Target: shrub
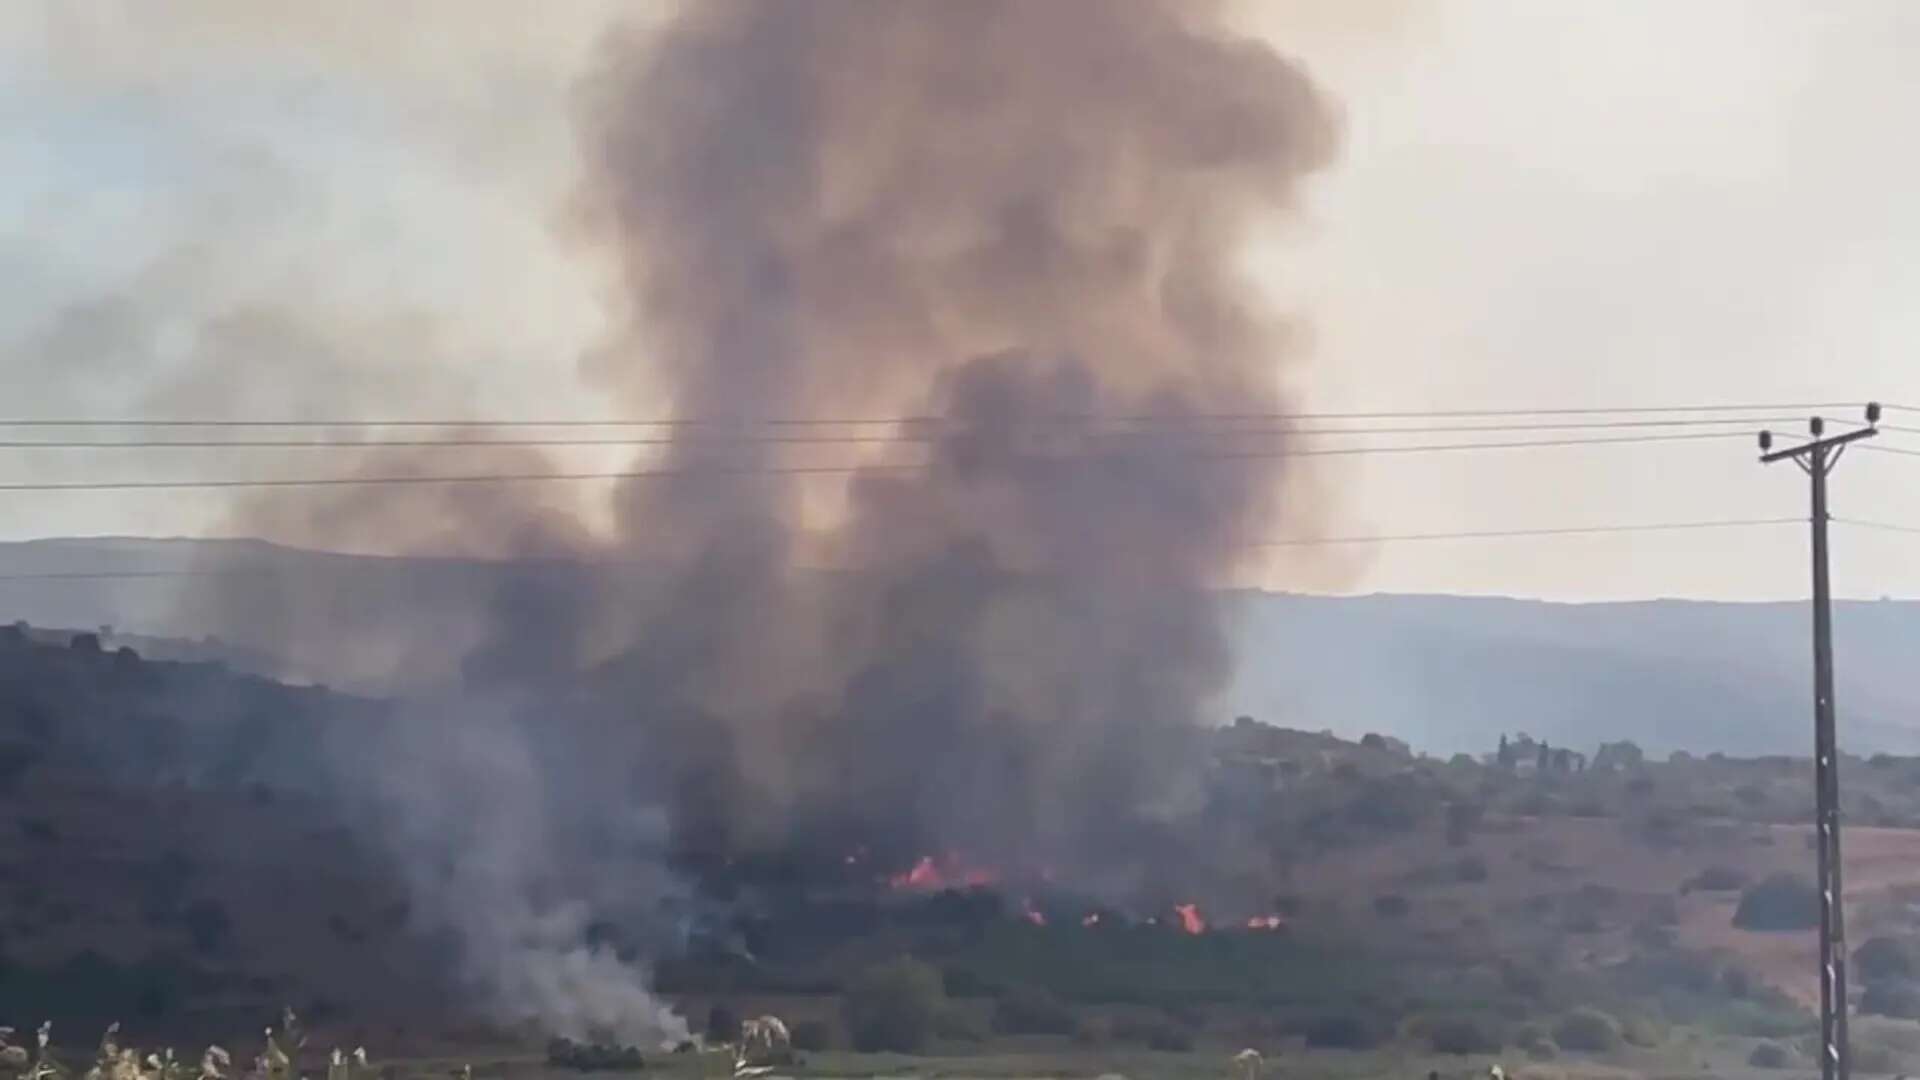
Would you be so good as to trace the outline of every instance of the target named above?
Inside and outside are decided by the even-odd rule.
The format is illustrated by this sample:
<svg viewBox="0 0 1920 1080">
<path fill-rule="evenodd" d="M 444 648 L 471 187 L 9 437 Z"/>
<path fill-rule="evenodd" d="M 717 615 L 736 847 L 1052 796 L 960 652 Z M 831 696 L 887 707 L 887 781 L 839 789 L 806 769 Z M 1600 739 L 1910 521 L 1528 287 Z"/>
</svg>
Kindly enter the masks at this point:
<svg viewBox="0 0 1920 1080">
<path fill-rule="evenodd" d="M 1454 867 L 1456 879 L 1464 883 L 1474 883 L 1485 882 L 1489 877 L 1489 867 L 1485 860 L 1479 856 L 1469 855 L 1458 860 Z"/>
<path fill-rule="evenodd" d="M 1753 931 L 1795 931 L 1818 927 L 1820 918 L 1819 897 L 1812 883 L 1797 875 L 1782 873 L 1771 876 L 1743 892 L 1732 921 L 1736 928 Z"/>
<path fill-rule="evenodd" d="M 1791 1056 L 1785 1047 L 1773 1042 L 1761 1042 L 1754 1047 L 1747 1060 L 1749 1066 L 1762 1069 L 1783 1069 L 1788 1067 L 1791 1062 Z"/>
<path fill-rule="evenodd" d="M 1729 892 L 1745 888 L 1752 880 L 1747 874 L 1735 868 L 1718 865 L 1707 867 L 1683 884 L 1683 891 Z"/>
<path fill-rule="evenodd" d="M 1884 979 L 1877 981 L 1869 982 L 1860 1000 L 1859 1008 L 1862 1013 L 1904 1019 L 1920 1019 L 1920 985 L 1908 979 Z"/>
<path fill-rule="evenodd" d="M 1410 905 L 1406 897 L 1396 894 L 1383 894 L 1374 898 L 1373 907 L 1376 914 L 1383 918 L 1402 918 L 1410 912 Z"/>
<path fill-rule="evenodd" d="M 563 1037 L 549 1039 L 547 1046 L 547 1062 L 552 1067 L 582 1072 L 639 1071 L 645 1067 L 643 1056 L 637 1047 L 608 1043 L 579 1043 Z"/>
<path fill-rule="evenodd" d="M 1460 1055 L 1497 1052 L 1504 1044 L 1504 1040 L 1491 1024 L 1479 1018 L 1470 1016 L 1452 1016 L 1438 1019 L 1427 1026 L 1427 1038 L 1433 1050 L 1439 1053 Z"/>
<path fill-rule="evenodd" d="M 940 974 L 930 966 L 905 956 L 867 969 L 850 982 L 843 999 L 847 1031 L 855 1048 L 864 1051 L 914 1052 L 924 1048 L 932 1035 L 935 1021 L 946 1005 Z"/>
<path fill-rule="evenodd" d="M 819 1020 L 804 1020 L 794 1024 L 790 1030 L 790 1043 L 795 1050 L 810 1052 L 820 1052 L 832 1049 L 836 1043 L 834 1031 L 829 1023 Z"/>
<path fill-rule="evenodd" d="M 992 1028 L 996 1033 L 1017 1035 L 1064 1035 L 1074 1032 L 1076 1019 L 1072 1010 L 1043 989 L 1020 986 L 996 1001 L 992 1016 Z"/>
<path fill-rule="evenodd" d="M 1317 1048 L 1355 1050 L 1370 1049 L 1379 1045 L 1384 1040 L 1384 1033 L 1371 1017 L 1352 1013 L 1324 1014 L 1309 1023 L 1304 1033 L 1307 1046 Z"/>
<path fill-rule="evenodd" d="M 1888 979 L 1904 979 L 1913 977 L 1915 965 L 1912 950 L 1908 941 L 1886 936 L 1877 936 L 1866 940 L 1854 954 L 1855 969 L 1863 981 L 1868 983 Z"/>
<path fill-rule="evenodd" d="M 1565 1049 L 1583 1052 L 1602 1053 L 1616 1049 L 1621 1041 L 1620 1024 L 1611 1016 L 1593 1008 L 1580 1008 L 1567 1013 L 1556 1025 L 1553 1033 L 1557 1043 Z"/>
</svg>

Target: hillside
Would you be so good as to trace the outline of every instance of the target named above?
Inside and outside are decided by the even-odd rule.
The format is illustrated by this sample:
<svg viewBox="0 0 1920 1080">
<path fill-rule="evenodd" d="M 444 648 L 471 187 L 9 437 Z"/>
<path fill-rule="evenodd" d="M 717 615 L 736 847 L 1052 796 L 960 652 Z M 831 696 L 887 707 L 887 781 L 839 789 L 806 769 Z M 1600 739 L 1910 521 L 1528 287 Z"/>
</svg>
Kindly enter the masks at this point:
<svg viewBox="0 0 1920 1080">
<path fill-rule="evenodd" d="M 1804 753 L 1811 686 L 1805 604 L 1662 601 L 1589 604 L 1446 596 L 1317 597 L 1240 591 L 1227 599 L 1239 671 L 1217 712 L 1349 735 L 1383 730 L 1437 754 L 1487 746 L 1501 731 L 1527 731 L 1557 744 L 1592 744 L 1605 737 L 1633 739 L 1652 751 Z M 244 670 L 377 692 L 455 675 L 462 644 L 456 632 L 513 571 L 503 564 L 453 559 L 386 559 L 301 551 L 253 541 L 95 539 L 0 544 L 0 621 L 95 627 L 192 641 Z M 1920 752 L 1920 687 L 1908 675 L 1909 658 L 1920 651 L 1920 601 L 1838 602 L 1835 627 L 1843 745 L 1856 752 Z M 644 593 L 649 577 L 640 570 L 622 575 L 616 586 Z M 393 658 L 404 649 L 410 659 L 397 685 Z M 548 564 L 537 572 L 566 575 L 566 567 Z"/>
<path fill-rule="evenodd" d="M 1493 1032 L 1519 1033 L 1521 1021 L 1591 1004 L 1650 1023 L 1691 1025 L 1733 1039 L 1801 1032 L 1811 991 L 1811 930 L 1758 931 L 1734 926 L 1744 887 L 1777 875 L 1806 876 L 1807 767 L 1798 758 L 1640 758 L 1630 746 L 1546 749 L 1516 736 L 1507 761 L 1423 758 L 1390 738 L 1346 739 L 1241 721 L 1211 735 L 1213 763 L 1190 840 L 1277 870 L 1270 912 L 1254 924 L 1207 899 L 1208 883 L 1166 880 L 1167 909 L 1118 911 L 1062 883 L 871 879 L 739 875 L 694 905 L 699 916 L 677 946 L 648 945 L 647 927 L 613 918 L 593 924 L 592 939 L 654 957 L 660 988 L 696 1017 L 711 1005 L 776 1001 L 786 1015 L 837 1024 L 839 995 L 867 966 L 904 950 L 936 965 L 956 1003 L 985 1020 L 1008 995 L 1045 993 L 1078 1022 L 1234 1045 L 1323 1037 L 1336 1020 L 1357 1039 L 1412 1038 L 1436 1016 L 1467 1014 Z M 121 1018 L 137 1029 L 223 1033 L 290 1000 L 339 1038 L 417 1044 L 474 1019 L 450 985 L 460 942 L 438 936 L 367 829 L 351 751 L 387 721 L 380 703 L 233 673 L 217 664 L 180 664 L 0 630 L 0 863 L 12 868 L 0 897 L 0 1017 Z M 1882 756 L 1845 762 L 1851 820 L 1848 849 L 1848 900 L 1856 939 L 1920 945 L 1920 760 Z"/>
</svg>

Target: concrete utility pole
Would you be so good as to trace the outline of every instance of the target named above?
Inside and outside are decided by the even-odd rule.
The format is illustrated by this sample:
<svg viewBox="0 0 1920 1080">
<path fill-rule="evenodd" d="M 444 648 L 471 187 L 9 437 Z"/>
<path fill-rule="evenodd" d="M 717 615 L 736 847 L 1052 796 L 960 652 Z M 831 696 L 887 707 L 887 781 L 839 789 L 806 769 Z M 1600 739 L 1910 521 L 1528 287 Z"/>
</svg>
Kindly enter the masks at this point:
<svg viewBox="0 0 1920 1080">
<path fill-rule="evenodd" d="M 1796 447 L 1773 450 L 1771 431 L 1760 432 L 1761 463 L 1792 459 L 1811 479 L 1811 497 L 1815 709 L 1816 857 L 1820 911 L 1819 929 L 1822 1054 L 1822 1080 L 1850 1080 L 1850 1053 L 1847 1034 L 1847 987 L 1834 700 L 1828 550 L 1827 477 L 1850 443 L 1876 435 L 1880 409 L 1877 403 L 1866 406 L 1867 427 L 1825 438 L 1823 419 L 1817 416 L 1810 420 L 1811 441 Z"/>
</svg>

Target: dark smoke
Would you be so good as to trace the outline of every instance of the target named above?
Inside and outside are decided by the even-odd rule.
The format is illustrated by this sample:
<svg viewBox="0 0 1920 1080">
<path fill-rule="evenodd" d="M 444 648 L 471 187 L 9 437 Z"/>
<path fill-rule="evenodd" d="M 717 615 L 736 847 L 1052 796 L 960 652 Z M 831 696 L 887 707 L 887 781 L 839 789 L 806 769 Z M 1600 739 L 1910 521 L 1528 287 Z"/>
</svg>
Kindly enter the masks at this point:
<svg viewBox="0 0 1920 1080">
<path fill-rule="evenodd" d="M 585 179 L 574 219 L 579 237 L 617 271 L 623 328 L 584 367 L 625 414 L 701 421 L 635 466 L 686 473 L 627 482 L 615 492 L 611 541 L 571 528 L 552 491 L 377 492 L 292 516 L 280 500 L 249 504 L 241 518 L 315 544 L 384 535 L 496 554 L 576 556 L 606 564 L 595 572 L 533 566 L 392 654 L 461 642 L 466 694 L 519 719 L 466 726 L 460 706 L 436 710 L 447 737 L 507 749 L 470 756 L 527 820 L 510 845 L 422 827 L 399 831 L 412 862 L 485 860 L 489 873 L 437 893 L 479 956 L 474 971 L 510 1004 L 577 1027 L 566 989 L 531 992 L 501 972 L 551 943 L 527 928 L 548 916 L 529 891 L 596 820 L 663 806 L 666 850 L 695 870 L 770 851 L 832 859 L 859 846 L 890 867 L 938 850 L 1009 866 L 1043 867 L 1121 900 L 1144 887 L 1170 821 L 1192 810 L 1191 728 L 1231 672 L 1228 648 L 1208 591 L 1288 509 L 1282 459 L 1191 454 L 1192 440 L 1111 437 L 1112 417 L 1279 413 L 1286 340 L 1239 278 L 1238 245 L 1256 215 L 1282 209 L 1336 145 L 1330 114 L 1295 65 L 1221 28 L 1212 4 L 1134 0 L 698 0 L 654 35 L 610 38 L 580 97 Z M 770 417 L 924 418 L 863 431 L 911 437 L 894 446 L 797 446 L 726 438 Z M 400 783 L 420 820 L 441 821 L 467 754 Z M 625 843 L 598 873 L 613 882 L 647 845 Z M 795 465 L 856 467 L 850 475 L 784 472 Z"/>
<path fill-rule="evenodd" d="M 701 418 L 938 416 L 925 469 L 858 474 L 820 546 L 855 573 L 820 610 L 797 612 L 791 568 L 801 516 L 827 495 L 790 476 L 633 485 L 617 501 L 629 543 L 693 562 L 664 613 L 641 631 L 623 688 L 634 700 L 697 706 L 729 730 L 730 763 L 769 820 L 729 819 L 727 843 L 784 842 L 807 824 L 883 823 L 899 853 L 955 847 L 1062 860 L 1096 854 L 1101 830 L 1146 811 L 1169 793 L 1164 731 L 1184 727 L 1229 674 L 1225 643 L 1205 590 L 1275 518 L 1283 492 L 1277 461 L 1212 461 L 1088 433 L 1085 417 L 1278 412 L 1279 341 L 1237 278 L 1237 244 L 1252 213 L 1284 203 L 1334 144 L 1326 113 L 1299 72 L 1266 47 L 1224 36 L 1190 3 L 748 3 L 700 3 L 646 44 L 615 43 L 585 92 L 586 234 L 618 260 L 634 329 L 591 361 L 589 374 L 635 410 Z M 677 466 L 773 464 L 779 449 L 686 439 L 668 457 Z"/>
</svg>

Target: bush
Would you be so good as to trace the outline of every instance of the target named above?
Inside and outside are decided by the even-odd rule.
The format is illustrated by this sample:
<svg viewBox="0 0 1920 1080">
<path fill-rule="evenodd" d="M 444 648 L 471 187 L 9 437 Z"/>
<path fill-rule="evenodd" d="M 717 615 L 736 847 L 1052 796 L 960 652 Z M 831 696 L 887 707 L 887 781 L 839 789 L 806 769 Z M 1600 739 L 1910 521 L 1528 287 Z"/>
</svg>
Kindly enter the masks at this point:
<svg viewBox="0 0 1920 1080">
<path fill-rule="evenodd" d="M 1889 979 L 1907 979 L 1914 975 L 1915 962 L 1910 944 L 1906 940 L 1885 936 L 1877 936 L 1866 940 L 1854 954 L 1855 970 L 1863 981 L 1868 983 Z"/>
<path fill-rule="evenodd" d="M 1859 1009 L 1862 1013 L 1904 1019 L 1920 1019 L 1920 985 L 1908 979 L 1884 979 L 1877 981 L 1869 982 L 1860 1000 Z"/>
<path fill-rule="evenodd" d="M 1620 1024 L 1611 1016 L 1593 1008 L 1580 1008 L 1567 1013 L 1556 1025 L 1553 1033 L 1557 1043 L 1565 1049 L 1582 1052 L 1603 1053 L 1616 1049 L 1621 1041 Z"/>
<path fill-rule="evenodd" d="M 1485 860 L 1479 856 L 1469 855 L 1458 860 L 1454 868 L 1456 880 L 1465 883 L 1476 883 L 1488 881 L 1489 876 L 1489 868 Z"/>
<path fill-rule="evenodd" d="M 1396 894 L 1383 894 L 1374 898 L 1373 905 L 1374 910 L 1379 917 L 1398 919 L 1406 916 L 1410 910 L 1410 903 L 1404 896 Z"/>
<path fill-rule="evenodd" d="M 1738 869 L 1725 866 L 1716 865 L 1707 867 L 1683 884 L 1683 891 L 1729 892 L 1744 888 L 1750 883 L 1751 877 Z"/>
<path fill-rule="evenodd" d="M 637 1071 L 645 1067 L 643 1056 L 636 1047 L 605 1043 L 584 1044 L 560 1036 L 549 1040 L 547 1047 L 547 1063 L 553 1067 L 582 1072 Z"/>
<path fill-rule="evenodd" d="M 1785 1047 L 1773 1042 L 1761 1042 L 1754 1047 L 1747 1060 L 1749 1066 L 1762 1069 L 1785 1069 L 1791 1064 L 1791 1055 Z"/>
<path fill-rule="evenodd" d="M 911 1053 L 925 1048 L 933 1033 L 935 1022 L 944 1009 L 946 1001 L 939 972 L 929 966 L 906 956 L 869 968 L 853 979 L 842 998 L 847 1031 L 856 1050 Z"/>
<path fill-rule="evenodd" d="M 1796 931 L 1818 927 L 1820 919 L 1819 895 L 1811 882 L 1797 875 L 1782 873 L 1771 876 L 1743 892 L 1732 921 L 1736 928 L 1753 931 Z"/>
<path fill-rule="evenodd" d="M 803 1020 L 795 1023 L 790 1030 L 790 1043 L 794 1050 L 810 1052 L 820 1052 L 833 1049 L 836 1044 L 835 1034 L 832 1025 L 822 1020 Z"/>
<path fill-rule="evenodd" d="M 1020 986 L 996 1001 L 992 1016 L 992 1028 L 996 1033 L 1016 1035 L 1063 1035 L 1073 1033 L 1076 1025 L 1075 1015 L 1069 1007 L 1042 989 Z"/>
<path fill-rule="evenodd" d="M 1454 1016 L 1438 1019 L 1427 1026 L 1426 1034 L 1431 1048 L 1438 1053 L 1461 1055 L 1497 1052 L 1504 1044 L 1503 1038 L 1490 1024 L 1478 1018 L 1469 1016 Z"/>
<path fill-rule="evenodd" d="M 1371 1017 L 1358 1014 L 1339 1013 L 1322 1015 L 1309 1023 L 1304 1033 L 1307 1046 L 1315 1048 L 1357 1050 L 1370 1049 L 1379 1045 L 1384 1039 L 1384 1033 Z"/>
</svg>

